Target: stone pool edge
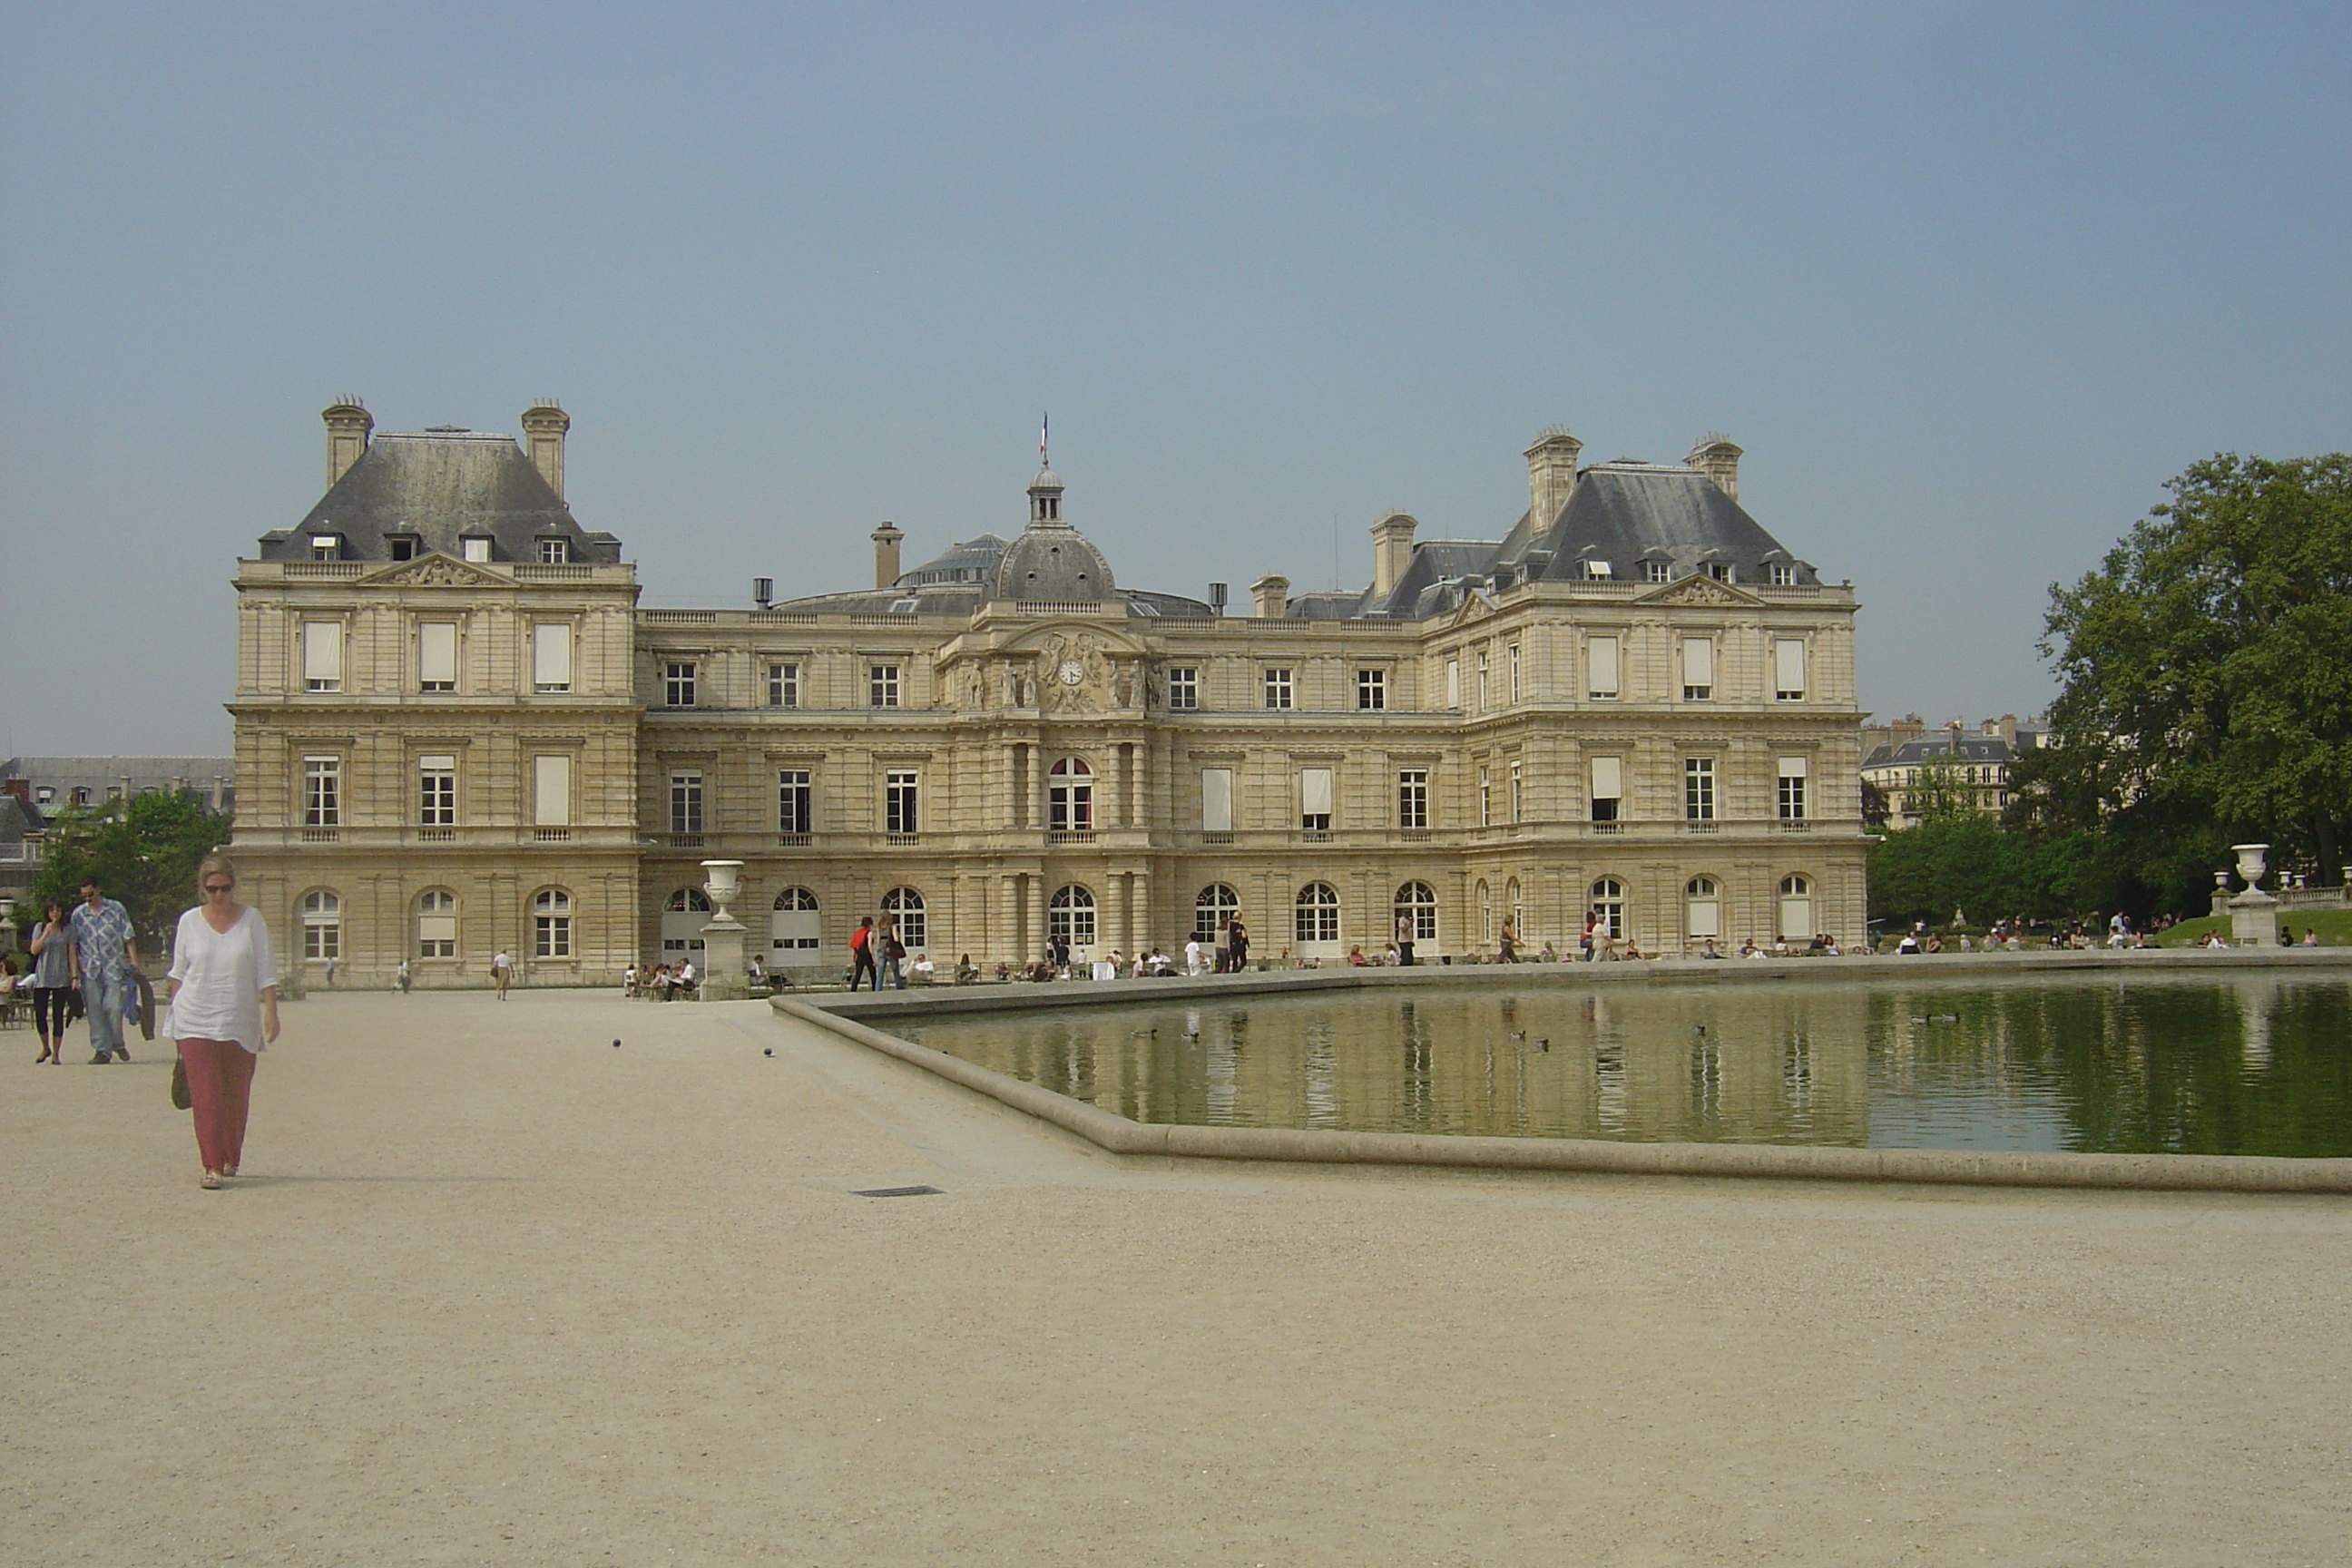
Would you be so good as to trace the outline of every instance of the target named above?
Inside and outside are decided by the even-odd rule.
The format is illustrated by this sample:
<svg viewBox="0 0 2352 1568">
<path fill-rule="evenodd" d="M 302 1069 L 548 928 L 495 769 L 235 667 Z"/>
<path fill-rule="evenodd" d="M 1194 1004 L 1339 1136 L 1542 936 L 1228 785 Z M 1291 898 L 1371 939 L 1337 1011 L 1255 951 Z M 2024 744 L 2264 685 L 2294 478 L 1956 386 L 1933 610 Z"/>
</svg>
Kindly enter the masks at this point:
<svg viewBox="0 0 2352 1568">
<path fill-rule="evenodd" d="M 773 1010 L 964 1087 L 1075 1134 L 1112 1154 L 1129 1156 L 1640 1174 L 2058 1188 L 2295 1194 L 2352 1194 L 2352 1159 L 1853 1148 L 1796 1145 L 1675 1143 L 1146 1124 L 890 1035 L 798 997 L 772 998 Z"/>
</svg>

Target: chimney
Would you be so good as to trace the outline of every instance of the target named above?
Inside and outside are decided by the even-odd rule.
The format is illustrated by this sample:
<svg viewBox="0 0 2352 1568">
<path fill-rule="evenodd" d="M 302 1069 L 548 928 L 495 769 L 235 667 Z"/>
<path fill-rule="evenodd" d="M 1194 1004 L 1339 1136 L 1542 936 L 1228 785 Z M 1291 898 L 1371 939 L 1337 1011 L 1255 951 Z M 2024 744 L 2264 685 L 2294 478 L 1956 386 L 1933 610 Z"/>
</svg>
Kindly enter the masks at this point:
<svg viewBox="0 0 2352 1568">
<path fill-rule="evenodd" d="M 756 606 L 763 612 L 772 606 L 773 596 L 773 583 L 772 578 L 761 576 L 753 578 L 752 595 Z"/>
<path fill-rule="evenodd" d="M 1400 511 L 1391 511 L 1375 522 L 1370 530 L 1373 540 L 1373 591 L 1376 597 L 1386 597 L 1409 569 L 1412 562 L 1413 536 L 1418 524 L 1415 519 Z"/>
<path fill-rule="evenodd" d="M 345 396 L 324 409 L 321 416 L 327 427 L 327 484 L 331 489 L 367 449 L 373 419 L 357 396 Z"/>
<path fill-rule="evenodd" d="M 1701 437 L 1685 460 L 1687 466 L 1701 470 L 1728 498 L 1736 501 L 1738 498 L 1738 470 L 1742 450 L 1719 433 L 1710 433 Z"/>
<path fill-rule="evenodd" d="M 1283 618 L 1285 615 L 1289 580 L 1280 574 L 1267 574 L 1251 584 L 1255 614 L 1255 618 L 1275 619 Z"/>
<path fill-rule="evenodd" d="M 1999 722 L 1999 736 L 2014 752 L 2017 743 L 2018 723 L 2016 716 L 2012 713 L 2002 715 Z"/>
<path fill-rule="evenodd" d="M 900 574 L 900 542 L 904 536 L 889 521 L 884 521 L 870 535 L 875 546 L 876 587 L 879 588 L 894 586 Z"/>
<path fill-rule="evenodd" d="M 1570 499 L 1576 483 L 1578 460 L 1582 443 L 1562 427 L 1553 426 L 1543 431 L 1525 454 L 1528 463 L 1531 525 L 1538 532 L 1549 527 Z"/>
<path fill-rule="evenodd" d="M 1228 584 L 1222 582 L 1213 582 L 1209 584 L 1209 601 L 1213 616 L 1222 617 L 1228 603 Z"/>
<path fill-rule="evenodd" d="M 559 500 L 564 496 L 564 445 L 571 420 L 554 398 L 543 398 L 521 414 L 527 455 Z"/>
</svg>

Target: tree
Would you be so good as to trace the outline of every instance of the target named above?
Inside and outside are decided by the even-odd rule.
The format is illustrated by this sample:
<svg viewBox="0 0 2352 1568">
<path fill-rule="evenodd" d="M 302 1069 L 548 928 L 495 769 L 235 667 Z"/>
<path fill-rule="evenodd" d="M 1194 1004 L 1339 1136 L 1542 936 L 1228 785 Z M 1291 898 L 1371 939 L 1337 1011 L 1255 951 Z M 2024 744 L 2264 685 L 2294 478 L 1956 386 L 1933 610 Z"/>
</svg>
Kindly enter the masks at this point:
<svg viewBox="0 0 2352 1568">
<path fill-rule="evenodd" d="M 2303 866 L 2332 884 L 2352 843 L 2352 456 L 2276 461 L 2223 454 L 2198 463 L 2167 485 L 2175 499 L 2159 506 L 2072 588 L 2053 584 L 2042 652 L 2054 659 L 2063 688 L 2050 714 L 2054 747 L 2021 766 L 2011 822 L 2042 837 L 2088 834 L 2092 858 L 2108 887 L 2184 907 L 2200 902 L 2228 843 L 2255 839 L 2274 845 L 2273 865 Z"/>
<path fill-rule="evenodd" d="M 195 868 L 204 856 L 230 839 L 231 818 L 209 811 L 198 798 L 183 792 L 149 791 L 95 808 L 69 808 L 54 822 L 45 859 L 18 913 L 37 912 L 49 897 L 74 903 L 83 877 L 95 874 L 104 893 L 122 902 L 146 952 L 161 954 L 163 938 L 184 910 L 196 904 Z"/>
</svg>

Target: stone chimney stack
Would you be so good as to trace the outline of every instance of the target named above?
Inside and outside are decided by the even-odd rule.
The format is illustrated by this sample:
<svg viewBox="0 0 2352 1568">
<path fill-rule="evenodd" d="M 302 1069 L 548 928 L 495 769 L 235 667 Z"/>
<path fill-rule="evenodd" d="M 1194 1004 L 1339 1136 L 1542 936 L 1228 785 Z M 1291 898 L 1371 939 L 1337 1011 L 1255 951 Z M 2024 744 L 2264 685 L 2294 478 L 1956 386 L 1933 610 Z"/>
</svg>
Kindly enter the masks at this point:
<svg viewBox="0 0 2352 1568">
<path fill-rule="evenodd" d="M 870 535 L 875 546 L 876 587 L 880 588 L 894 586 L 900 574 L 900 544 L 904 535 L 891 521 L 884 521 Z"/>
<path fill-rule="evenodd" d="M 1386 597 L 1408 571 L 1412 563 L 1413 537 L 1418 525 L 1416 520 L 1402 512 L 1389 512 L 1373 524 L 1370 530 L 1373 540 L 1373 591 L 1376 597 Z"/>
<path fill-rule="evenodd" d="M 367 449 L 373 420 L 359 398 L 346 395 L 321 411 L 327 429 L 327 484 L 331 489 Z"/>
<path fill-rule="evenodd" d="M 1531 523 L 1538 533 L 1555 521 L 1571 496 L 1577 481 L 1577 467 L 1582 443 L 1562 427 L 1553 426 L 1543 431 L 1525 454 L 1528 463 Z"/>
<path fill-rule="evenodd" d="M 564 496 L 564 445 L 571 420 L 553 398 L 544 398 L 524 411 L 521 416 L 527 454 L 559 500 Z"/>
<path fill-rule="evenodd" d="M 2013 751 L 2017 745 L 2018 723 L 2016 716 L 2012 713 L 2002 715 L 1999 722 L 1998 733 L 2002 741 Z"/>
<path fill-rule="evenodd" d="M 1685 460 L 1686 465 L 1700 470 L 1728 498 L 1736 501 L 1738 498 L 1738 468 L 1743 450 L 1719 433 L 1711 433 L 1700 438 Z"/>
<path fill-rule="evenodd" d="M 1280 574 L 1267 574 L 1251 584 L 1255 615 L 1255 618 L 1275 619 L 1283 618 L 1286 612 L 1289 580 Z"/>
</svg>

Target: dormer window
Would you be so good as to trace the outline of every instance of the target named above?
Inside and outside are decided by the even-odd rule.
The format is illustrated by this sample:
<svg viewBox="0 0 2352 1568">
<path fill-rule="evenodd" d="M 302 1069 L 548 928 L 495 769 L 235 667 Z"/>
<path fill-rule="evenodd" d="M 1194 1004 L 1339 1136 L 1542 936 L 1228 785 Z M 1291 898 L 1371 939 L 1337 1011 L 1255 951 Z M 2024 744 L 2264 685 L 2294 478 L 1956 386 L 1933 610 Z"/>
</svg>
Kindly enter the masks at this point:
<svg viewBox="0 0 2352 1568">
<path fill-rule="evenodd" d="M 461 559 L 470 563 L 488 563 L 491 559 L 491 539 L 487 536 L 470 535 L 463 538 L 461 542 Z"/>
<path fill-rule="evenodd" d="M 1731 563 L 1720 562 L 1706 563 L 1706 571 L 1708 577 L 1717 582 L 1729 583 L 1734 580 L 1734 572 Z"/>
<path fill-rule="evenodd" d="M 318 533 L 310 536 L 311 559 L 319 561 L 332 561 L 341 559 L 341 538 L 339 534 L 328 533 Z"/>
<path fill-rule="evenodd" d="M 1769 567 L 1769 584 L 1776 587 L 1788 587 L 1797 585 L 1797 574 L 1794 565 L 1783 563 L 1775 563 Z"/>
<path fill-rule="evenodd" d="M 565 538 L 558 537 L 542 537 L 538 540 L 538 561 L 543 564 L 569 563 L 570 559 L 569 542 Z"/>
<path fill-rule="evenodd" d="M 1585 563 L 1586 567 L 1586 577 L 1590 580 L 1605 580 L 1612 577 L 1612 569 L 1610 562 L 1588 559 Z"/>
<path fill-rule="evenodd" d="M 1672 569 L 1669 562 L 1658 560 L 1653 560 L 1643 563 L 1644 581 L 1655 584 L 1666 583 L 1672 579 Z"/>
<path fill-rule="evenodd" d="M 419 553 L 419 540 L 414 535 L 388 535 L 386 540 L 390 560 L 396 562 L 410 561 Z"/>
</svg>

